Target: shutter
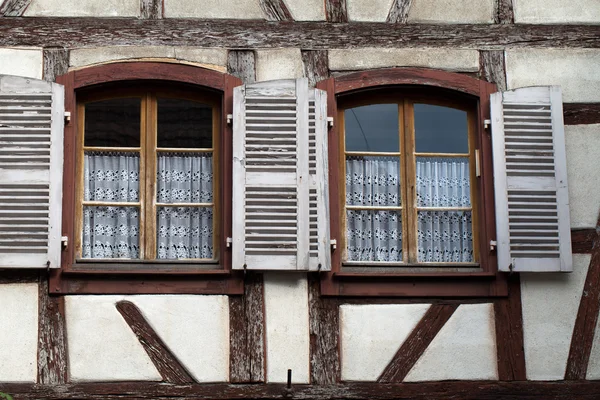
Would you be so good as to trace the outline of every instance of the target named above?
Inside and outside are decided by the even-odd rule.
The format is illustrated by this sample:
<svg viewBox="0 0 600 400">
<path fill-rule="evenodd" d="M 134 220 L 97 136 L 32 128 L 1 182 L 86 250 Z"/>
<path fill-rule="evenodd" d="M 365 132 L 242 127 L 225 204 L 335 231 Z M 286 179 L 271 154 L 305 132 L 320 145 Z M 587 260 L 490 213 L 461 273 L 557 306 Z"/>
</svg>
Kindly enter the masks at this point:
<svg viewBox="0 0 600 400">
<path fill-rule="evenodd" d="M 61 238 L 62 182 L 64 110 L 64 88 L 60 85 L 35 79 L 0 75 L 0 268 L 58 268 L 60 264 Z"/>
<path fill-rule="evenodd" d="M 307 78 L 264 82 L 234 88 L 233 155 L 233 269 L 276 270 L 330 270 L 326 155 L 327 147 L 325 106 L 327 97 L 323 91 L 309 90 Z"/>
<path fill-rule="evenodd" d="M 492 137 L 494 165 L 496 219 L 499 269 L 503 271 L 572 271 L 572 262 L 564 129 L 561 93 L 559 86 L 523 88 L 491 95 Z"/>
</svg>

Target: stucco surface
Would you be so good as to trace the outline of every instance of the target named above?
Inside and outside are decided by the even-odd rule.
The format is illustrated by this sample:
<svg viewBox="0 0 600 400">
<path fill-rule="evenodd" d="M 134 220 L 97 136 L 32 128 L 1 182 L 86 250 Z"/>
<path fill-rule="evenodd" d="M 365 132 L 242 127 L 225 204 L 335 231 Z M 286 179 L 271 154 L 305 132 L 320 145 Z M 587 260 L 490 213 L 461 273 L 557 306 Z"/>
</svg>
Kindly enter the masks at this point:
<svg viewBox="0 0 600 400">
<path fill-rule="evenodd" d="M 493 22 L 494 0 L 413 0 L 408 16 L 408 22 L 462 23 L 489 23 Z"/>
<path fill-rule="evenodd" d="M 297 383 L 310 383 L 309 349 L 308 289 L 305 275 L 300 276 L 295 274 L 270 272 L 264 274 L 266 334 L 266 350 L 267 374 L 266 378 L 268 382 L 287 382 L 287 370 L 292 368 L 292 382 Z"/>
<path fill-rule="evenodd" d="M 41 49 L 37 48 L 26 49 L 22 48 L 0 48 L 0 74 L 14 75 L 27 77 L 41 79 L 43 74 L 43 54 Z"/>
<path fill-rule="evenodd" d="M 406 305 L 340 305 L 341 372 L 341 378 L 345 381 L 376 381 L 399 348 L 429 308 L 430 304 L 410 304 Z"/>
<path fill-rule="evenodd" d="M 406 382 L 421 381 L 452 380 L 498 380 L 497 363 L 497 356 L 493 304 L 462 304 L 456 311 L 432 341 L 423 354 L 405 378 Z"/>
<path fill-rule="evenodd" d="M 565 125 L 567 164 L 571 226 L 577 228 L 584 228 L 595 227 L 600 213 L 600 187 L 597 183 L 600 178 L 600 162 L 596 162 L 600 154 L 600 124 L 590 125 Z"/>
<path fill-rule="evenodd" d="M 372 0 L 368 1 L 360 0 L 347 0 L 347 7 L 348 17 L 350 21 L 385 22 L 389 13 L 393 0 Z"/>
<path fill-rule="evenodd" d="M 291 79 L 298 78 L 303 76 L 303 66 L 300 49 L 276 49 L 272 50 L 260 50 L 256 52 L 256 81 L 284 79 Z"/>
<path fill-rule="evenodd" d="M 334 49 L 329 51 L 329 66 L 332 71 L 339 71 L 369 69 L 391 67 L 422 67 L 442 69 L 456 71 L 477 71 L 479 67 L 479 53 L 475 50 L 455 50 L 433 49 L 380 49 L 373 48 L 369 49 Z"/>
<path fill-rule="evenodd" d="M 163 4 L 165 17 L 168 18 L 199 18 L 208 19 L 212 18 L 237 19 L 264 19 L 264 14 L 259 5 L 258 0 L 239 0 L 235 1 L 205 0 L 200 1 L 194 0 L 164 0 Z"/>
<path fill-rule="evenodd" d="M 574 268 L 572 273 L 521 273 L 521 282 L 523 317 L 524 344 L 527 378 L 531 380 L 563 380 L 575 321 L 590 260 L 590 255 L 574 254 L 573 259 Z"/>
<path fill-rule="evenodd" d="M 507 84 L 509 89 L 521 87 L 541 85 L 561 85 L 564 102 L 600 102 L 600 76 L 599 72 L 600 58 L 600 50 L 596 49 L 507 49 L 506 54 Z"/>
<path fill-rule="evenodd" d="M 600 23 L 600 2 L 597 0 L 572 0 L 568 1 L 560 0 L 513 0 L 514 5 L 515 23 L 549 23 L 553 24 L 566 23 Z"/>
<path fill-rule="evenodd" d="M 0 284 L 0 382 L 36 382 L 37 376 L 37 353 L 38 331 L 38 284 L 25 283 L 27 284 Z"/>
<path fill-rule="evenodd" d="M 323 0 L 284 0 L 295 21 L 323 21 L 326 19 L 325 14 L 325 4 Z"/>
<path fill-rule="evenodd" d="M 86 16 L 93 17 L 111 17 L 140 16 L 140 5 L 139 0 L 32 0 L 31 4 L 27 8 L 24 13 L 24 16 L 71 16 L 82 17 Z"/>
</svg>

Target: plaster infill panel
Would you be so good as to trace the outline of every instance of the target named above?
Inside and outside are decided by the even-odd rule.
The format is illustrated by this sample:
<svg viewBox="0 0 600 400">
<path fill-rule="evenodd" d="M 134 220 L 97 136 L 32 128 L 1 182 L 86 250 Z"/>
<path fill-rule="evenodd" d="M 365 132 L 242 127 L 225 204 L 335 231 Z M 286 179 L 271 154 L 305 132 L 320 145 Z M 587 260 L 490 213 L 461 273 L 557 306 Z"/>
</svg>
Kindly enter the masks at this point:
<svg viewBox="0 0 600 400">
<path fill-rule="evenodd" d="M 495 0 L 413 0 L 408 15 L 408 23 L 493 23 L 494 4 Z"/>
<path fill-rule="evenodd" d="M 284 49 L 260 50 L 256 52 L 256 80 L 260 81 L 284 79 L 295 79 L 303 76 L 303 64 L 300 49 Z"/>
<path fill-rule="evenodd" d="M 574 267 L 572 273 L 521 273 L 522 305 L 523 313 L 524 348 L 527 376 L 528 380 L 564 380 L 566 366 L 573 330 L 590 261 L 590 255 L 574 254 L 573 259 Z"/>
<path fill-rule="evenodd" d="M 38 314 L 38 285 L 34 283 L 24 283 L 19 284 L 0 284 L 0 382 L 25 382 L 34 383 L 37 379 Z"/>
<path fill-rule="evenodd" d="M 376 381 L 400 347 L 429 308 L 430 304 L 410 304 L 406 305 L 340 305 L 341 377 L 342 381 Z"/>
<path fill-rule="evenodd" d="M 200 1 L 194 0 L 163 0 L 164 13 L 166 18 L 191 18 L 214 19 L 264 19 L 265 15 L 260 7 L 258 0 L 239 0 L 235 1 L 207 0 Z"/>
<path fill-rule="evenodd" d="M 41 17 L 132 17 L 136 17 L 140 15 L 140 4 L 139 0 L 32 0 L 31 3 L 24 12 L 24 16 Z"/>
<path fill-rule="evenodd" d="M 368 1 L 360 0 L 347 0 L 347 6 L 348 18 L 350 21 L 371 22 L 385 22 L 390 11 L 390 9 L 394 0 L 372 0 Z"/>
<path fill-rule="evenodd" d="M 600 50 L 596 49 L 507 49 L 506 55 L 507 87 L 511 89 L 528 86 L 551 85 L 561 85 L 564 102 L 600 102 L 600 76 L 599 72 L 600 58 Z"/>
<path fill-rule="evenodd" d="M 295 21 L 326 21 L 325 12 L 325 2 L 322 0 L 283 0 Z"/>
<path fill-rule="evenodd" d="M 448 380 L 498 380 L 496 342 L 493 304 L 464 304 L 459 306 L 452 316 L 439 332 L 405 378 L 405 382 Z"/>
<path fill-rule="evenodd" d="M 41 49 L 37 48 L 0 48 L 0 74 L 13 75 L 39 79 L 42 79 L 43 71 L 43 53 Z"/>
<path fill-rule="evenodd" d="M 560 0 L 514 0 L 514 15 L 516 23 L 549 24 L 568 24 L 585 23 L 596 24 L 600 23 L 600 2 L 597 0 L 572 0 L 568 1 Z"/>
</svg>

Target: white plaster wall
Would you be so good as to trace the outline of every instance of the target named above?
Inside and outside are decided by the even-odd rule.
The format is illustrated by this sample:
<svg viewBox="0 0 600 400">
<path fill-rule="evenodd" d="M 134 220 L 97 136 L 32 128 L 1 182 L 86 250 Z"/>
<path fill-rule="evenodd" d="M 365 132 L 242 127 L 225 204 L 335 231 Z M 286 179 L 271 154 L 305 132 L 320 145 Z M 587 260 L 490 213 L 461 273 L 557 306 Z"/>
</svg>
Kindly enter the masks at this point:
<svg viewBox="0 0 600 400">
<path fill-rule="evenodd" d="M 347 0 L 347 7 L 348 17 L 350 21 L 384 22 L 385 22 L 389 13 L 393 0 L 371 0 L 367 1 L 363 0 Z"/>
<path fill-rule="evenodd" d="M 284 0 L 295 21 L 322 21 L 326 20 L 325 11 L 325 2 L 322 0 Z"/>
<path fill-rule="evenodd" d="M 591 380 L 600 380 L 600 318 L 598 318 L 595 329 L 592 347 L 586 375 L 586 379 Z"/>
<path fill-rule="evenodd" d="M 38 313 L 38 285 L 34 283 L 0 285 L 0 382 L 36 382 L 37 378 Z"/>
<path fill-rule="evenodd" d="M 115 17 L 140 16 L 140 4 L 139 0 L 41 0 L 32 0 L 31 4 L 25 9 L 24 16 L 68 16 L 83 17 L 87 16 L 92 17 Z"/>
<path fill-rule="evenodd" d="M 439 332 L 405 378 L 406 382 L 423 381 L 452 380 L 498 380 L 496 341 L 494 319 L 494 310 L 492 304 L 464 304 L 459 306 L 452 316 Z"/>
<path fill-rule="evenodd" d="M 407 305 L 340 305 L 341 379 L 345 381 L 376 381 L 400 347 L 429 308 L 430 304 L 411 304 Z"/>
<path fill-rule="evenodd" d="M 267 382 L 287 382 L 287 369 L 292 369 L 292 382 L 297 383 L 310 383 L 309 349 L 310 340 L 309 335 L 308 287 L 305 275 L 272 272 L 264 274 L 266 334 L 266 346 Z"/>
<path fill-rule="evenodd" d="M 600 124 L 590 125 L 565 125 L 569 195 L 571 226 L 575 228 L 584 228 L 595 227 L 600 213 L 600 188 L 597 183 L 600 178 L 600 162 L 596 162 L 600 154 Z"/>
<path fill-rule="evenodd" d="M 413 0 L 408 16 L 408 22 L 418 23 L 422 22 L 427 23 L 493 23 L 494 0 Z"/>
<path fill-rule="evenodd" d="M 548 23 L 552 24 L 577 23 L 585 23 L 596 24 L 600 23 L 600 1 L 596 0 L 572 0 L 568 1 L 560 0 L 513 0 L 515 21 L 517 23 Z"/>
<path fill-rule="evenodd" d="M 41 49 L 37 48 L 0 48 L 0 74 L 14 75 L 27 77 L 41 79 L 43 74 L 43 54 Z"/>
<path fill-rule="evenodd" d="M 358 70 L 391 67 L 421 67 L 470 72 L 478 71 L 479 65 L 479 53 L 475 50 L 417 49 L 372 49 L 333 49 L 329 51 L 329 66 L 332 71 Z"/>
<path fill-rule="evenodd" d="M 562 380 L 564 377 L 571 339 L 590 260 L 590 255 L 574 254 L 573 260 L 574 265 L 573 272 L 568 274 L 561 274 L 521 273 L 522 306 L 523 310 L 524 347 L 527 375 L 529 380 Z"/>
<path fill-rule="evenodd" d="M 233 1 L 211 0 L 164 0 L 163 4 L 165 17 L 168 18 L 198 18 L 209 19 L 213 18 L 220 19 L 264 19 L 264 14 L 259 4 L 258 0 L 239 0 Z"/>
<path fill-rule="evenodd" d="M 506 55 L 507 85 L 509 89 L 528 86 L 545 85 L 561 85 L 564 102 L 600 102 L 600 50 L 596 49 L 507 49 Z"/>
<path fill-rule="evenodd" d="M 300 49 L 275 49 L 273 50 L 260 50 L 256 52 L 256 75 L 257 81 L 284 79 L 291 79 L 298 78 L 303 76 L 303 66 Z"/>
</svg>

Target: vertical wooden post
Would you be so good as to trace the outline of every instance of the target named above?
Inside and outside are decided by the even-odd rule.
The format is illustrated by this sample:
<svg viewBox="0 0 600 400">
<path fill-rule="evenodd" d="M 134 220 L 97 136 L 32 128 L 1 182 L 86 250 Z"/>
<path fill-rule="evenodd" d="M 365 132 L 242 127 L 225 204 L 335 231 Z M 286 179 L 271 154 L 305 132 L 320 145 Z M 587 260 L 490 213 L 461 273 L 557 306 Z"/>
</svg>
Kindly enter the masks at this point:
<svg viewBox="0 0 600 400">
<path fill-rule="evenodd" d="M 242 80 L 244 84 L 254 83 L 256 79 L 255 62 L 255 55 L 254 51 L 248 50 L 230 50 L 228 53 L 227 68 L 227 72 L 232 75 L 237 77 Z"/>
<path fill-rule="evenodd" d="M 310 87 L 314 87 L 316 83 L 329 77 L 328 58 L 328 54 L 327 50 L 302 50 L 301 54 L 303 63 L 304 76 L 308 78 L 309 84 Z"/>
<path fill-rule="evenodd" d="M 61 47 L 56 48 L 45 48 L 43 51 L 43 79 L 47 81 L 54 82 L 57 76 L 67 73 L 69 65 L 69 51 Z"/>
</svg>

